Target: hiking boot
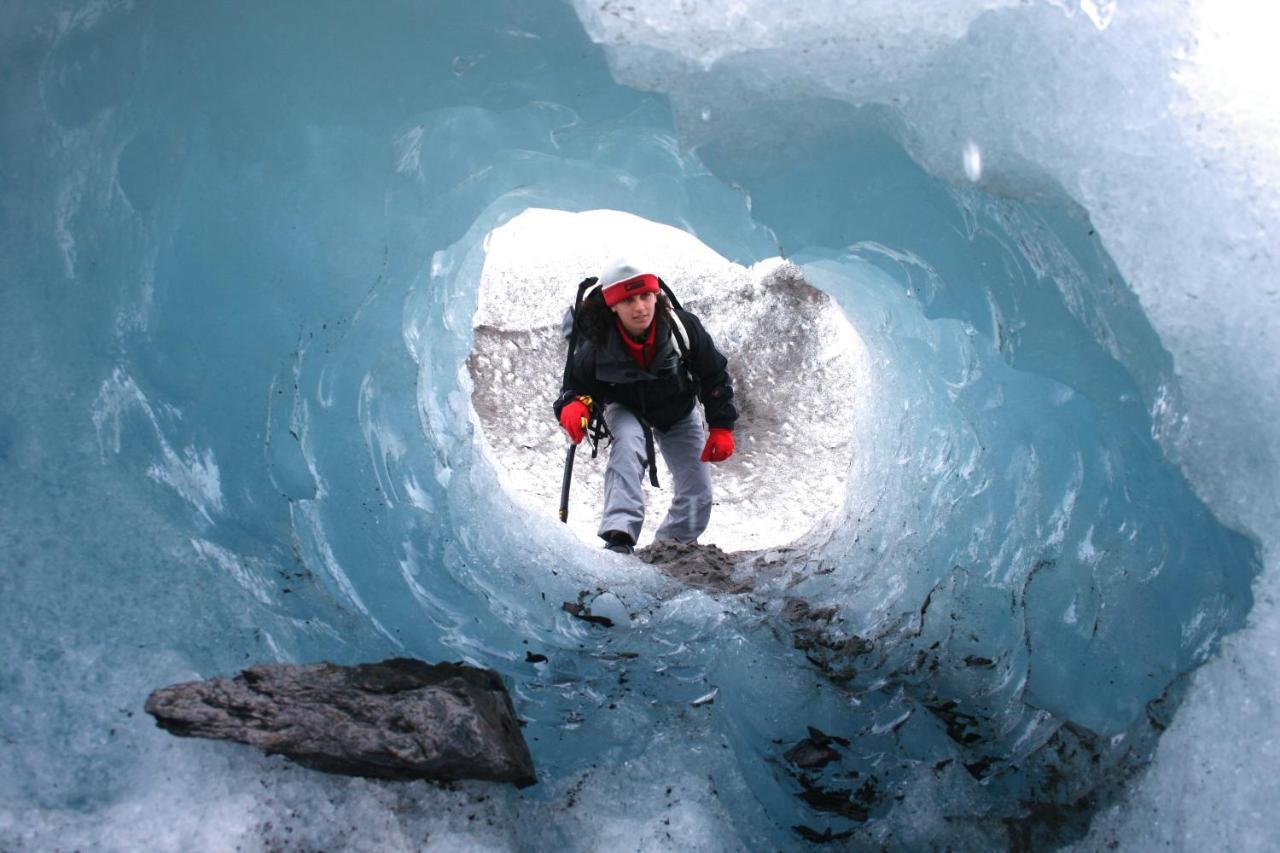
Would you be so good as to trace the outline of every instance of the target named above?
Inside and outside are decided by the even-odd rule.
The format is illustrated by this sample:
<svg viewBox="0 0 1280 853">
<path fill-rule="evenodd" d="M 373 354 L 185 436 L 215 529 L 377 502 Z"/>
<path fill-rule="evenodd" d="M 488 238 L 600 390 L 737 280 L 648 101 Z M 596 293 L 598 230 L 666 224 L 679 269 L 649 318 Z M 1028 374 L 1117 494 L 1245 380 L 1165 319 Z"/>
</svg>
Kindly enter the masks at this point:
<svg viewBox="0 0 1280 853">
<path fill-rule="evenodd" d="M 615 553 L 626 555 L 631 555 L 634 551 L 634 541 L 630 535 L 620 531 L 607 531 L 601 536 L 605 541 L 604 548 Z"/>
</svg>

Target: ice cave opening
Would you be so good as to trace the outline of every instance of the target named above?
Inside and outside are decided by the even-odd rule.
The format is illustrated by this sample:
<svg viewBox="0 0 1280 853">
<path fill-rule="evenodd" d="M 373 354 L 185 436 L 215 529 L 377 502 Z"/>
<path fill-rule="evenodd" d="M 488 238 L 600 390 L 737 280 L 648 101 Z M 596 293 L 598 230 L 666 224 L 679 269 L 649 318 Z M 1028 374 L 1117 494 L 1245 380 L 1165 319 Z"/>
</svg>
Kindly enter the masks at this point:
<svg viewBox="0 0 1280 853">
<path fill-rule="evenodd" d="M 825 294 L 807 284 L 798 268 L 775 257 L 745 267 L 727 260 L 683 230 L 618 211 L 567 212 L 531 208 L 489 233 L 473 321 L 474 342 L 468 365 L 477 431 L 505 489 L 521 498 L 534 526 L 553 516 L 558 506 L 565 441 L 549 410 L 557 394 L 567 346 L 561 323 L 579 280 L 595 274 L 612 258 L 623 255 L 660 272 L 685 306 L 700 316 L 726 356 L 736 385 L 742 443 L 733 458 L 714 469 L 716 496 L 711 526 L 701 540 L 730 552 L 786 547 L 805 537 L 814 539 L 859 484 L 848 476 L 858 435 L 858 421 L 874 393 L 868 353 L 840 308 Z M 575 464 L 568 525 L 583 541 L 598 547 L 597 527 L 608 442 L 603 443 L 598 461 L 584 453 Z M 670 503 L 671 491 L 646 484 L 647 522 L 638 544 L 647 544 Z M 663 462 L 660 482 L 670 484 L 671 476 Z"/>
</svg>

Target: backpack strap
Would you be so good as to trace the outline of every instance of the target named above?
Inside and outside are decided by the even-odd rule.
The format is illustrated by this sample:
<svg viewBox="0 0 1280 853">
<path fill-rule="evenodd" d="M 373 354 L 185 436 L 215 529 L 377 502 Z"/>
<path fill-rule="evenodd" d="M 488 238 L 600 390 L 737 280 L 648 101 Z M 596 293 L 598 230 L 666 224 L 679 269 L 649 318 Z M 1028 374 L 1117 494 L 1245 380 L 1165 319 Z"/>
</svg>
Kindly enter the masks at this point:
<svg viewBox="0 0 1280 853">
<path fill-rule="evenodd" d="M 689 354 L 690 346 L 688 334 L 686 329 L 673 307 L 668 313 L 668 318 L 671 323 L 673 332 L 681 358 L 687 360 Z"/>
<path fill-rule="evenodd" d="M 668 297 L 669 307 L 667 315 L 670 322 L 673 335 L 686 375 L 696 390 L 699 384 L 697 378 L 691 370 L 689 358 L 691 346 L 690 340 L 686 327 L 676 312 L 683 309 L 678 300 L 665 281 L 659 278 L 659 284 L 662 291 Z"/>
<path fill-rule="evenodd" d="M 667 312 L 681 358 L 687 361 L 690 349 L 690 340 L 686 329 L 676 312 L 683 309 L 673 292 L 663 280 L 658 278 L 660 289 L 667 297 L 671 309 Z"/>
<path fill-rule="evenodd" d="M 562 387 L 567 387 L 570 380 L 571 366 L 579 336 L 578 312 L 593 287 L 599 285 L 595 277 L 590 277 L 585 279 L 579 284 L 575 301 L 572 307 L 568 349 L 563 376 Z"/>
<path fill-rule="evenodd" d="M 655 448 L 653 432 L 653 428 L 645 421 L 641 419 L 641 422 L 646 449 L 646 464 L 649 470 L 649 477 L 651 485 L 656 488 L 660 487 L 656 469 Z"/>
<path fill-rule="evenodd" d="M 571 313 L 571 330 L 569 334 L 569 342 L 562 382 L 562 388 L 568 387 L 571 380 L 572 365 L 580 330 L 578 314 L 583 304 L 593 291 L 599 288 L 599 283 L 596 277 L 588 277 L 579 284 L 574 304 Z M 602 406 L 592 403 L 589 406 L 590 415 L 586 433 L 592 444 L 592 459 L 596 457 L 600 440 L 612 438 L 602 414 Z"/>
</svg>

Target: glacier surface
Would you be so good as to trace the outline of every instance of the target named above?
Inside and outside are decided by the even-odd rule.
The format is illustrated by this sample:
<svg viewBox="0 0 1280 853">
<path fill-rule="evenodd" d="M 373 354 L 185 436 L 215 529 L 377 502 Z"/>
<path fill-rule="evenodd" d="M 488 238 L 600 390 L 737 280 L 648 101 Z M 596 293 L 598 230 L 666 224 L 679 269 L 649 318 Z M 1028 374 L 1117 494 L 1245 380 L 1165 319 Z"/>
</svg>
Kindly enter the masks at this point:
<svg viewBox="0 0 1280 853">
<path fill-rule="evenodd" d="M 1270 808 L 1277 765 L 1276 547 L 1280 505 L 1276 228 L 1280 217 L 1274 100 L 1264 85 L 1265 27 L 1234 3 L 1015 2 L 812 4 L 418 2 L 223 4 L 187 7 L 137 0 L 61 0 L 0 9 L 0 366 L 0 755 L 0 845 L 7 849 L 804 849 L 813 835 L 847 848 L 1267 849 L 1279 830 Z M 604 556 L 511 483 L 559 479 L 563 451 L 545 402 L 496 421 L 492 376 L 519 386 L 550 362 L 562 304 L 517 301 L 595 273 L 593 252 L 510 235 L 533 214 L 576 222 L 613 210 L 613 240 L 673 228 L 697 266 L 673 262 L 672 287 L 724 297 L 723 337 L 737 344 L 764 471 L 718 469 L 727 541 L 744 549 L 737 595 L 691 587 L 647 564 Z M 226 744 L 172 740 L 140 713 L 151 688 L 269 660 L 358 662 L 397 654 L 498 669 L 520 712 L 541 782 L 523 793 L 476 783 L 445 788 L 326 777 Z M 616 622 L 609 630 L 573 619 L 560 605 L 581 599 Z M 797 498 L 773 517 L 764 496 L 788 469 Z"/>
</svg>

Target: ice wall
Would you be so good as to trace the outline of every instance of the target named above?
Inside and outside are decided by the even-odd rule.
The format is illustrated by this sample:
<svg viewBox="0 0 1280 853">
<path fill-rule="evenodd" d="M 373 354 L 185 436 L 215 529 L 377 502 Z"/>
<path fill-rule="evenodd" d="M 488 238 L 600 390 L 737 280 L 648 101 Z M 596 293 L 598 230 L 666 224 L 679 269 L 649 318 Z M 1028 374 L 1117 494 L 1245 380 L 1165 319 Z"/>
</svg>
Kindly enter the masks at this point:
<svg viewBox="0 0 1280 853">
<path fill-rule="evenodd" d="M 784 9 L 491 3 L 235 4 L 182 9 L 159 3 L 8 4 L 0 15 L 3 170 L 0 198 L 0 619 L 6 626 L 0 650 L 0 847 L 379 847 L 750 849 L 803 846 L 796 824 L 848 833 L 848 845 L 981 847 L 1079 839 L 1089 818 L 1160 745 L 1154 770 L 1085 843 L 1262 846 L 1272 833 L 1255 780 L 1274 765 L 1271 714 L 1276 451 L 1272 309 L 1274 197 L 1266 148 L 1225 104 L 1188 40 L 1200 10 L 1090 3 L 955 7 L 903 21 L 896 7 Z M 505 495 L 475 436 L 466 367 L 488 234 L 528 208 L 621 210 L 685 230 L 741 265 L 783 254 L 840 305 L 867 344 L 878 378 L 864 438 L 847 474 L 842 517 L 790 556 L 762 558 L 751 596 L 716 596 L 591 552 Z M 326 778 L 224 745 L 172 741 L 138 713 L 152 686 L 264 660 L 363 660 L 395 653 L 494 666 L 511 685 L 542 780 L 524 795 L 473 785 L 451 791 Z M 850 740 L 823 779 L 803 782 L 784 757 L 811 725 Z M 1249 610 L 1255 546 L 1220 520 L 1260 540 L 1269 561 L 1250 627 L 1218 644 Z M 585 591 L 620 627 L 608 633 L 576 622 L 558 607 Z M 1198 800 L 1207 778 L 1232 780 L 1223 801 Z"/>
<path fill-rule="evenodd" d="M 929 170 L 961 186 L 970 182 L 1013 197 L 1064 193 L 1081 206 L 1175 362 L 1176 383 L 1147 383 L 1143 391 L 1159 439 L 1220 517 L 1257 535 L 1270 557 L 1249 631 L 1234 640 L 1219 661 L 1198 675 L 1190 703 L 1141 787 L 1139 806 L 1107 823 L 1129 845 L 1265 847 L 1276 826 L 1260 819 L 1272 789 L 1256 783 L 1277 765 L 1273 685 L 1277 682 L 1274 554 L 1280 515 L 1276 324 L 1279 311 L 1274 236 L 1280 214 L 1275 95 L 1265 82 L 1275 75 L 1269 45 L 1277 27 L 1274 16 L 1243 3 L 1048 2 L 1035 4 L 984 2 L 906 8 L 892 4 L 809 4 L 803 13 L 773 4 L 736 3 L 732 11 L 662 2 L 628 7 L 574 0 L 592 36 L 609 47 L 611 66 L 623 81 L 671 94 L 685 136 L 759 156 L 753 137 L 777 143 L 769 114 L 838 139 L 843 104 L 884 105 L 896 135 Z M 1200 797 L 1209 788 L 1219 792 L 1210 804 Z M 807 98 L 811 108 L 796 110 L 796 99 Z"/>
</svg>

